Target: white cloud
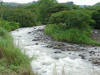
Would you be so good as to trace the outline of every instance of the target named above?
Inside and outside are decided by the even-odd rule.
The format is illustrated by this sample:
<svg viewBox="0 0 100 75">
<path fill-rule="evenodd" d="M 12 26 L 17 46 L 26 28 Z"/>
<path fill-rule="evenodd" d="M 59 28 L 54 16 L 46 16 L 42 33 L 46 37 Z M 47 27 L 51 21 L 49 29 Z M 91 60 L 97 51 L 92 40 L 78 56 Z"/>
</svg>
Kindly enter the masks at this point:
<svg viewBox="0 0 100 75">
<path fill-rule="evenodd" d="M 100 0 L 58 0 L 58 2 L 67 2 L 72 1 L 76 4 L 81 5 L 79 4 L 84 5 L 92 5 L 98 2 L 100 2 Z M 2 0 L 5 2 L 13 2 L 22 3 L 26 3 L 34 1 L 38 1 L 36 0 Z"/>
<path fill-rule="evenodd" d="M 60 2 L 67 2 L 72 1 L 76 4 L 81 5 L 79 4 L 84 5 L 92 5 L 98 3 L 96 2 L 100 2 L 100 0 L 57 0 Z"/>
<path fill-rule="evenodd" d="M 12 2 L 23 3 L 29 3 L 27 2 L 37 1 L 35 0 L 2 0 L 5 2 Z"/>
</svg>

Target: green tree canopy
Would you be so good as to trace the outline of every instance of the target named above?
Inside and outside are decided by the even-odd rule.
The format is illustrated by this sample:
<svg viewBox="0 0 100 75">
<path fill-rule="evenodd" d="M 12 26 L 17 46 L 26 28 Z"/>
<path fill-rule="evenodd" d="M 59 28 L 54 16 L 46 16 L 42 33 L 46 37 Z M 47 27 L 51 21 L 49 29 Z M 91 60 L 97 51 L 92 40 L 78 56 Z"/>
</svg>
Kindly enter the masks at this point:
<svg viewBox="0 0 100 75">
<path fill-rule="evenodd" d="M 36 25 L 36 17 L 34 13 L 27 9 L 17 8 L 10 8 L 12 9 L 7 9 L 4 14 L 3 18 L 8 21 L 12 21 L 20 23 L 20 27 L 24 27 Z"/>
<path fill-rule="evenodd" d="M 63 23 L 61 24 L 66 24 L 67 28 L 74 28 L 72 27 L 82 29 L 88 27 L 86 26 L 90 25 L 91 21 L 93 23 L 94 22 L 91 18 L 91 16 L 90 16 L 84 12 L 79 10 L 71 10 L 69 11 L 63 11 L 52 14 L 52 16 L 50 18 L 49 23 L 54 24 L 58 24 Z"/>
<path fill-rule="evenodd" d="M 46 23 L 48 19 L 48 15 L 47 11 L 48 13 L 48 8 L 57 3 L 57 1 L 55 0 L 39 0 L 37 3 L 37 7 L 36 11 L 38 20 L 39 21 L 43 24 L 47 24 Z"/>
<path fill-rule="evenodd" d="M 97 11 L 93 13 L 92 17 L 96 22 L 95 26 L 94 24 L 93 26 L 98 29 L 100 29 L 100 9 L 98 10 Z"/>
</svg>

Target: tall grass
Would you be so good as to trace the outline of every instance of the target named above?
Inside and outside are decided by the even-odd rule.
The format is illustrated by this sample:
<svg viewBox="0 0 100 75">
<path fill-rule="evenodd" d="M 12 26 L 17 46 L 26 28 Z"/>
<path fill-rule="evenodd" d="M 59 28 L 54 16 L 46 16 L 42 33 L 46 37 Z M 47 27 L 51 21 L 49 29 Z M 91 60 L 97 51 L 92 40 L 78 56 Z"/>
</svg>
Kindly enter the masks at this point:
<svg viewBox="0 0 100 75">
<path fill-rule="evenodd" d="M 89 44 L 96 45 L 100 45 L 100 43 L 95 41 L 90 38 L 91 34 L 90 30 L 86 29 L 88 30 L 83 29 L 85 30 L 81 30 L 77 28 L 72 28 L 68 29 L 61 25 L 52 24 L 48 24 L 50 25 L 47 25 L 45 29 L 45 33 L 50 35 L 58 41 L 65 41 L 74 43 L 83 44 Z"/>
<path fill-rule="evenodd" d="M 5 68 L 10 68 L 11 70 L 15 70 L 16 71 L 20 69 L 22 71 L 21 69 L 23 68 L 24 72 L 26 70 L 28 73 L 30 70 L 30 59 L 27 57 L 29 56 L 27 56 L 21 52 L 22 51 L 13 44 L 13 39 L 7 31 L 2 28 L 0 28 L 0 66 L 7 67 Z M 26 74 L 29 75 L 31 74 Z M 19 75 L 21 75 L 20 73 Z M 4 61 L 1 61 L 2 60 Z"/>
</svg>

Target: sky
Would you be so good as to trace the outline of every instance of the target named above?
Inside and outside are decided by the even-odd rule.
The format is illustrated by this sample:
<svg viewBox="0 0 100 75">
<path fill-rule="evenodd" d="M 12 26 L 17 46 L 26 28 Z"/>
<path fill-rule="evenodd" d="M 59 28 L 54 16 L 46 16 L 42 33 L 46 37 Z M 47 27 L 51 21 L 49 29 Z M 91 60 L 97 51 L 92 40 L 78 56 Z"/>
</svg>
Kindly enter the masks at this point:
<svg viewBox="0 0 100 75">
<path fill-rule="evenodd" d="M 98 3 L 96 2 L 100 2 L 100 0 L 56 0 L 61 3 L 66 2 L 73 1 L 75 4 L 80 5 L 92 5 Z M 38 1 L 36 0 L 2 0 L 5 2 L 13 2 L 22 3 L 26 3 L 34 1 Z"/>
</svg>

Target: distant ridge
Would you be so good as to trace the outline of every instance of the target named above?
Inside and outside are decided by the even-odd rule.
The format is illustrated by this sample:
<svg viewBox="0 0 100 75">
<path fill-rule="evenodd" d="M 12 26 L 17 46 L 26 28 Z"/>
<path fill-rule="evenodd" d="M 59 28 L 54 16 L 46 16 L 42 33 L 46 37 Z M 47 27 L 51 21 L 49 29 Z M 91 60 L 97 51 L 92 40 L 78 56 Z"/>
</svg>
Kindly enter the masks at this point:
<svg viewBox="0 0 100 75">
<path fill-rule="evenodd" d="M 95 6 L 100 6 L 100 2 L 98 3 L 96 3 Z"/>
</svg>

